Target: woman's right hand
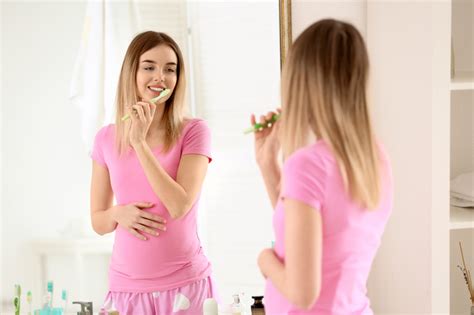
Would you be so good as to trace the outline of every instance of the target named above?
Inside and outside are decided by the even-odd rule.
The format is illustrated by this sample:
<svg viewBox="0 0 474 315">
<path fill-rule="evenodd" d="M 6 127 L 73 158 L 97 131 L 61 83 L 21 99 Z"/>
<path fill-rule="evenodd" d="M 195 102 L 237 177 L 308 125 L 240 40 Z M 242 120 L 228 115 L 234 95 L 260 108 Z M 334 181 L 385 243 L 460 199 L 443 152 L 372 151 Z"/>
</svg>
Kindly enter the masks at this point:
<svg viewBox="0 0 474 315">
<path fill-rule="evenodd" d="M 128 231 L 133 235 L 142 240 L 148 239 L 141 233 L 146 233 L 155 236 L 159 236 L 159 230 L 166 231 L 166 220 L 158 215 L 142 210 L 153 206 L 153 204 L 148 202 L 136 202 L 127 205 L 117 206 L 114 211 L 113 218 L 118 224 L 120 226 Z"/>
<path fill-rule="evenodd" d="M 258 165 L 262 166 L 271 162 L 276 162 L 280 148 L 280 144 L 278 136 L 279 131 L 280 121 L 278 120 L 270 126 L 254 132 L 255 148 L 255 155 Z M 264 115 L 260 116 L 259 123 L 264 124 L 270 120 L 276 114 L 281 114 L 281 110 L 277 108 L 277 111 L 271 111 Z M 250 121 L 252 125 L 256 125 L 256 119 L 254 114 L 252 114 Z"/>
</svg>

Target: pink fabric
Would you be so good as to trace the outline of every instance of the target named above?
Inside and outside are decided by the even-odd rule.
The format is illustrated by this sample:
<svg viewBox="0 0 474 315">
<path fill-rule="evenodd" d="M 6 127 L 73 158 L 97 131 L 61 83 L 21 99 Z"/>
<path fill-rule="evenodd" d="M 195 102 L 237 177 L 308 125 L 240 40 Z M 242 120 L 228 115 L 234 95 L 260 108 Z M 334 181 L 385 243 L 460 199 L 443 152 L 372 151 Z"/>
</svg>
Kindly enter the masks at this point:
<svg viewBox="0 0 474 315">
<path fill-rule="evenodd" d="M 127 154 L 120 157 L 115 146 L 115 125 L 111 124 L 101 129 L 96 136 L 94 147 L 91 157 L 98 163 L 105 166 L 109 171 L 111 183 L 117 204 L 123 205 L 135 202 L 152 202 L 155 206 L 146 210 L 161 216 L 167 220 L 167 231 L 161 231 L 159 236 L 146 235 L 147 241 L 140 240 L 121 227 L 117 226 L 109 273 L 109 291 L 130 292 L 150 292 L 167 290 L 185 286 L 198 280 L 204 279 L 211 274 L 211 266 L 203 252 L 197 232 L 197 213 L 199 198 L 188 213 L 182 218 L 176 220 L 171 218 L 167 210 L 153 191 L 138 160 L 134 150 L 130 149 Z M 210 147 L 210 132 L 204 120 L 193 119 L 186 122 L 179 140 L 169 152 L 165 153 L 160 152 L 160 148 L 152 148 L 154 154 L 163 168 L 172 178 L 176 179 L 179 163 L 183 154 L 198 154 L 207 156 L 211 162 Z"/>
<path fill-rule="evenodd" d="M 170 314 L 185 315 L 189 315 L 202 314 L 204 301 L 208 298 L 215 297 L 216 295 L 214 283 L 210 277 L 209 277 L 179 288 L 177 288 L 166 291 L 158 291 L 147 293 L 113 292 L 109 292 L 104 302 L 103 309 L 107 311 L 117 310 L 121 315 L 166 315 Z"/>
<path fill-rule="evenodd" d="M 392 209 L 393 191 L 390 165 L 386 156 L 382 153 L 383 160 L 382 175 L 382 199 L 377 209 L 369 211 L 355 204 L 345 190 L 338 166 L 329 146 L 322 141 L 299 150 L 290 156 L 284 163 L 282 189 L 274 214 L 273 221 L 275 236 L 275 252 L 283 262 L 285 257 L 284 238 L 284 215 L 283 198 L 293 199 L 305 203 L 321 213 L 323 230 L 322 253 L 322 285 L 319 298 L 310 311 L 303 311 L 294 306 L 278 292 L 270 280 L 267 281 L 265 297 L 266 314 L 307 314 L 330 315 L 364 315 L 373 314 L 366 292 L 366 283 L 373 260 L 380 243 L 382 235 Z"/>
</svg>

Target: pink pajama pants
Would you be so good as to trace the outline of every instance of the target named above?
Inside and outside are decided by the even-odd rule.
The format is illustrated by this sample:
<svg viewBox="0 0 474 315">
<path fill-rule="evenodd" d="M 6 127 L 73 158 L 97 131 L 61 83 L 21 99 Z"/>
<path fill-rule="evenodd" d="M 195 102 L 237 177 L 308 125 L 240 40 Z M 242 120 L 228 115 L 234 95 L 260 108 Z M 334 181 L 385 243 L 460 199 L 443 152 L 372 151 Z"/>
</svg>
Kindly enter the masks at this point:
<svg viewBox="0 0 474 315">
<path fill-rule="evenodd" d="M 202 314 L 204 300 L 211 297 L 216 298 L 217 293 L 211 277 L 206 278 L 182 287 L 160 292 L 135 293 L 129 292 L 117 292 L 109 291 L 104 302 L 103 309 L 107 311 L 116 310 L 122 315 L 198 315 Z"/>
</svg>

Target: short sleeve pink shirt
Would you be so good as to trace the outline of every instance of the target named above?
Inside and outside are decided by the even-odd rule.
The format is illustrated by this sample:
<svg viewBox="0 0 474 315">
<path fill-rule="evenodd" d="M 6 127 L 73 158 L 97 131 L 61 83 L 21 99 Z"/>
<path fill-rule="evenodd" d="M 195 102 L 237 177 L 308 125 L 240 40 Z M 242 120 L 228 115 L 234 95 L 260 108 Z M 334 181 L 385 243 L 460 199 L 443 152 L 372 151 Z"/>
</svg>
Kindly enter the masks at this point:
<svg viewBox="0 0 474 315">
<path fill-rule="evenodd" d="M 199 201 L 199 197 L 188 213 L 180 219 L 172 219 L 165 207 L 155 194 L 145 175 L 134 150 L 130 149 L 126 154 L 119 156 L 115 143 L 115 125 L 111 124 L 102 128 L 96 135 L 94 146 L 91 156 L 94 161 L 107 168 L 109 173 L 111 184 L 117 204 L 123 205 L 135 202 L 152 202 L 154 206 L 145 210 L 164 217 L 167 221 L 167 230 L 160 233 L 158 237 L 147 235 L 147 241 L 140 240 L 121 227 L 117 226 L 109 272 L 109 290 L 119 292 L 150 292 L 167 290 L 184 286 L 207 277 L 211 274 L 211 266 L 202 249 L 197 231 L 197 212 Z M 186 154 L 195 154 L 207 156 L 211 162 L 210 143 L 211 138 L 209 129 L 204 121 L 199 119 L 192 119 L 185 122 L 181 135 L 176 144 L 166 153 L 161 152 L 160 148 L 152 148 L 153 153 L 166 172 L 175 180 L 181 157 Z"/>
<path fill-rule="evenodd" d="M 284 162 L 282 177 L 282 191 L 274 212 L 273 223 L 275 238 L 275 252 L 283 262 L 285 257 L 284 238 L 284 197 L 300 201 L 320 212 L 322 220 L 322 280 L 320 296 L 311 310 L 304 311 L 291 304 L 274 286 L 271 281 L 267 280 L 265 298 L 266 314 L 368 315 L 373 314 L 367 295 L 366 283 L 374 257 L 380 244 L 383 232 L 392 210 L 393 188 L 390 165 L 386 156 L 382 151 L 382 191 L 381 200 L 377 209 L 368 211 L 353 202 L 346 191 L 338 165 L 330 148 L 325 142 L 319 141 L 314 144 L 298 150 Z"/>
</svg>

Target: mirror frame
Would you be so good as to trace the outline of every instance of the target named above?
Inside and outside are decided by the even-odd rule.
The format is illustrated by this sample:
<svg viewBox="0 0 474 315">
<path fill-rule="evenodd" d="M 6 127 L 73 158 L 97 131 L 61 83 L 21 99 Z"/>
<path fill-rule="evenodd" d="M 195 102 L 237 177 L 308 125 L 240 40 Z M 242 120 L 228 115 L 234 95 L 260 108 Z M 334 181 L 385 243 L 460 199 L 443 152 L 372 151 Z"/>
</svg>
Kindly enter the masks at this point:
<svg viewBox="0 0 474 315">
<path fill-rule="evenodd" d="M 282 69 L 285 60 L 289 49 L 292 43 L 292 23 L 291 4 L 291 0 L 279 0 L 279 16 L 280 38 L 280 69 Z"/>
</svg>

